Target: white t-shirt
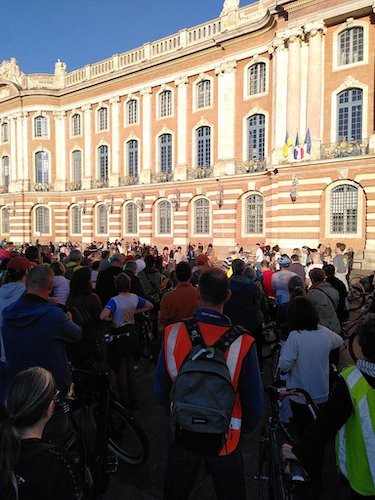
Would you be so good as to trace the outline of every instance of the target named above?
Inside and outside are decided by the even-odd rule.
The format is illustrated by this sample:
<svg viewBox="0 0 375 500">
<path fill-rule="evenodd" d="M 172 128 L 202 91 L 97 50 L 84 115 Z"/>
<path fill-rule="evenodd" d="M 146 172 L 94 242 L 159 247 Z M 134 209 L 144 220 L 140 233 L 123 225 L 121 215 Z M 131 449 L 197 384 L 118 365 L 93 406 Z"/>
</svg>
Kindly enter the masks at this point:
<svg viewBox="0 0 375 500">
<path fill-rule="evenodd" d="M 111 311 L 113 322 L 116 328 L 118 328 L 126 324 L 134 324 L 134 311 L 144 306 L 146 302 L 146 300 L 131 293 L 124 295 L 119 295 L 111 298 L 105 307 Z M 131 315 L 124 316 L 127 311 Z"/>
<path fill-rule="evenodd" d="M 264 255 L 263 250 L 259 247 L 257 247 L 256 254 L 256 262 L 260 263 L 261 262 L 264 260 Z"/>
<path fill-rule="evenodd" d="M 291 331 L 285 343 L 282 347 L 279 363 L 280 370 L 287 373 L 287 388 L 297 387 L 306 390 L 311 396 L 315 403 L 322 403 L 327 401 L 329 392 L 329 355 L 332 350 L 343 345 L 343 339 L 337 334 L 325 327 L 319 324 L 318 329 L 313 331 L 303 330 L 295 330 Z M 299 402 L 297 398 L 292 398 Z"/>
</svg>

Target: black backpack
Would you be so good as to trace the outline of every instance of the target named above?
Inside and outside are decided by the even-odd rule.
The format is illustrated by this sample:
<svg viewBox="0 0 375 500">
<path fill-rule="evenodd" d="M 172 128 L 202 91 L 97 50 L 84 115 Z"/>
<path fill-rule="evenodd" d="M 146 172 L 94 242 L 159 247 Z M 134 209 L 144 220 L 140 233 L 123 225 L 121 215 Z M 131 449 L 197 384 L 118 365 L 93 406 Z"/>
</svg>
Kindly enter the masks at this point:
<svg viewBox="0 0 375 500">
<path fill-rule="evenodd" d="M 236 339 L 247 332 L 241 327 L 231 326 L 213 346 L 207 346 L 204 341 L 195 317 L 183 321 L 187 329 L 192 344 L 192 348 L 183 363 L 173 383 L 171 394 L 171 421 L 172 431 L 176 444 L 185 449 L 209 456 L 217 456 L 225 443 L 231 422 L 232 411 L 235 403 L 235 392 L 225 357 L 225 352 Z"/>
</svg>

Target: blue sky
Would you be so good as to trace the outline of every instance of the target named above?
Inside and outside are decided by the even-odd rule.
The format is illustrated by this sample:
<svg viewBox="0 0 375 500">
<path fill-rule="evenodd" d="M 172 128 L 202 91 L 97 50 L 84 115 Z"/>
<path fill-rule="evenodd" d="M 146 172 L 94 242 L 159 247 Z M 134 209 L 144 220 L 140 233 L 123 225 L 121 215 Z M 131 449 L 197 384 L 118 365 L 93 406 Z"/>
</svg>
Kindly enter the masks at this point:
<svg viewBox="0 0 375 500">
<path fill-rule="evenodd" d="M 219 16 L 224 0 L 36 0 L 14 0 L 8 3 L 4 0 L 2 22 L 0 34 L 0 61 L 15 57 L 22 71 L 26 73 L 53 73 L 55 61 L 59 58 L 65 62 L 69 71 L 106 58 L 114 54 L 126 51 L 176 32 L 180 29 L 191 27 Z M 250 4 L 253 0 L 242 0 L 240 6 Z"/>
</svg>

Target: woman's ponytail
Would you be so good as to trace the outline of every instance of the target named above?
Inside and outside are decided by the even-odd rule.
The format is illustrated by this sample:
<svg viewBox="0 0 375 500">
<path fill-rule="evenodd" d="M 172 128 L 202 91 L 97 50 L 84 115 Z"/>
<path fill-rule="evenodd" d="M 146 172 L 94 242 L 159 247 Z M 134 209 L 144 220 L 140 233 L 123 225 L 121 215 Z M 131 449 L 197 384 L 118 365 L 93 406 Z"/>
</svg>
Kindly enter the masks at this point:
<svg viewBox="0 0 375 500">
<path fill-rule="evenodd" d="M 1 490 L 9 488 L 12 472 L 19 459 L 21 445 L 21 441 L 15 427 L 15 422 L 13 418 L 9 418 L 1 423 L 0 424 L 0 480 Z"/>
</svg>

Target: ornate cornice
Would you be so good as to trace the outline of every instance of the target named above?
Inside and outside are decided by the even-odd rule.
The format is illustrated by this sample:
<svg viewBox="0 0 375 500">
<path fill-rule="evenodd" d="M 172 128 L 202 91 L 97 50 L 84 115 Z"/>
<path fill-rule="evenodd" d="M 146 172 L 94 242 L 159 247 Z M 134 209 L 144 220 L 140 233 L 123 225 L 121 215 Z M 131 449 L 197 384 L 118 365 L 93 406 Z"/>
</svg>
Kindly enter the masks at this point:
<svg viewBox="0 0 375 500">
<path fill-rule="evenodd" d="M 217 75 L 226 73 L 230 73 L 234 71 L 237 65 L 237 61 L 233 60 L 229 61 L 227 61 L 223 62 L 217 66 L 215 68 L 215 74 Z"/>
</svg>

